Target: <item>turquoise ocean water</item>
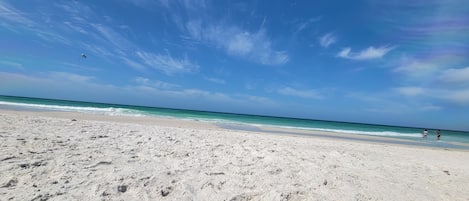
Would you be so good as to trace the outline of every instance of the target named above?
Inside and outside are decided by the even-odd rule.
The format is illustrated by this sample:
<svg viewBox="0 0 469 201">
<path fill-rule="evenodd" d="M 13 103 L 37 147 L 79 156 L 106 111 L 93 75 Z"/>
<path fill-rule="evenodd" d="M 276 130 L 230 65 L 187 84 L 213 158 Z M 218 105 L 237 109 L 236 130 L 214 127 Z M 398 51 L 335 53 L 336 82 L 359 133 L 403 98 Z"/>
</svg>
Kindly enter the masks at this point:
<svg viewBox="0 0 469 201">
<path fill-rule="evenodd" d="M 98 103 L 47 99 L 4 96 L 0 96 L 0 109 L 44 111 L 55 111 L 78 112 L 98 114 L 104 115 L 140 116 L 153 116 L 195 120 L 211 122 L 221 127 L 232 129 L 262 131 L 269 132 L 268 127 L 290 128 L 291 129 L 302 130 L 302 132 L 282 132 L 282 134 L 296 134 L 301 135 L 322 136 L 316 131 L 328 131 L 342 133 L 338 138 L 357 139 L 352 136 L 361 135 L 376 136 L 381 138 L 371 141 L 378 141 L 395 143 L 402 144 L 448 148 L 463 149 L 469 150 L 469 132 L 459 131 L 441 130 L 442 136 L 442 140 L 436 141 L 435 129 L 430 129 L 429 136 L 425 139 L 422 138 L 422 134 L 423 128 L 415 128 L 391 126 L 327 121 L 277 117 L 211 112 L 138 106 Z M 275 133 L 280 131 L 271 131 Z"/>
</svg>

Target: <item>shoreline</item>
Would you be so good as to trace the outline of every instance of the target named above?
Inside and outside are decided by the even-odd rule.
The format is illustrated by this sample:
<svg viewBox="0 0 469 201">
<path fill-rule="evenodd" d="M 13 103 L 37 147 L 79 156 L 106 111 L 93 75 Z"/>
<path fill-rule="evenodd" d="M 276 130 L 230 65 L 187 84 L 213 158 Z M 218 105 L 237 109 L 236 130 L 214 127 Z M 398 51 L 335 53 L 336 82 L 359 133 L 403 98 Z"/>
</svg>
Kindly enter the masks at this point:
<svg viewBox="0 0 469 201">
<path fill-rule="evenodd" d="M 469 170 L 468 152 L 464 151 L 370 142 L 312 136 L 304 136 L 223 129 L 207 122 L 159 118 L 111 116 L 62 112 L 32 112 L 0 110 L 0 200 L 218 200 L 467 200 L 469 196 L 468 188 Z"/>
<path fill-rule="evenodd" d="M 235 125 L 228 123 L 221 123 L 206 121 L 200 121 L 192 119 L 181 119 L 169 117 L 147 116 L 132 116 L 114 115 L 97 114 L 78 112 L 50 111 L 11 110 L 5 109 L 0 109 L 0 113 L 19 114 L 35 116 L 40 116 L 58 118 L 78 119 L 96 121 L 131 123 L 146 125 L 168 126 L 170 127 L 203 129 L 210 128 L 212 131 L 217 129 L 242 132 L 257 133 L 269 135 L 283 135 L 288 136 L 321 138 L 323 139 L 353 141 L 365 143 L 371 143 L 387 145 L 416 147 L 433 149 L 456 150 L 465 151 L 469 152 L 469 144 L 463 143 L 445 143 L 439 146 L 436 146 L 438 142 L 424 141 L 418 141 L 402 139 L 384 136 L 377 136 L 325 131 L 310 130 L 291 128 L 286 128 L 271 126 L 254 126 L 237 124 Z"/>
</svg>

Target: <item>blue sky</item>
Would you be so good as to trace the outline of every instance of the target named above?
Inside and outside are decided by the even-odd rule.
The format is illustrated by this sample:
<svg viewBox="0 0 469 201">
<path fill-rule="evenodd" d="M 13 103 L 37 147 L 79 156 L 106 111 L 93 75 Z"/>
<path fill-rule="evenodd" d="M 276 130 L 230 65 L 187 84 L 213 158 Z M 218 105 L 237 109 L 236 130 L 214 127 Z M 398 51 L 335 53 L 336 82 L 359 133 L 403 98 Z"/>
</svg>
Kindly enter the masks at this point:
<svg viewBox="0 0 469 201">
<path fill-rule="evenodd" d="M 411 126 L 469 130 L 469 3 L 463 0 L 371 1 L 252 1 L 166 0 L 124 0 L 90 1 L 2 0 L 0 4 L 0 94 L 7 95 L 64 99 L 241 113 Z M 82 52 L 88 55 L 86 59 L 81 57 Z"/>
</svg>

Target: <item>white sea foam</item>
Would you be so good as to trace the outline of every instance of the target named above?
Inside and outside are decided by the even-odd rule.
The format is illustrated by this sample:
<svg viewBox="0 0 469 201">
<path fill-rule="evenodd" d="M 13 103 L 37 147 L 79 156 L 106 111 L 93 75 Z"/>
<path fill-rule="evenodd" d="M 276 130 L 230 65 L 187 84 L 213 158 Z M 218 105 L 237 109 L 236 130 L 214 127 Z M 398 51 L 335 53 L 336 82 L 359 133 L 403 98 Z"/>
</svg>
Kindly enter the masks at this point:
<svg viewBox="0 0 469 201">
<path fill-rule="evenodd" d="M 417 133 L 402 133 L 390 131 L 369 131 L 351 130 L 333 129 L 313 128 L 305 128 L 309 130 L 314 130 L 331 132 L 342 133 L 353 134 L 364 135 L 379 136 L 398 137 L 404 137 L 421 138 L 422 136 L 421 134 Z"/>
<path fill-rule="evenodd" d="M 4 105 L 25 108 L 43 110 L 61 111 L 68 112 L 79 112 L 86 113 L 101 114 L 113 116 L 144 116 L 138 111 L 129 109 L 121 108 L 108 107 L 106 108 L 92 107 L 76 106 L 66 106 L 54 105 L 40 104 L 26 103 L 22 103 L 8 102 L 0 101 L 0 105 Z"/>
<path fill-rule="evenodd" d="M 389 131 L 368 131 L 354 130 L 334 129 L 321 128 L 303 127 L 284 126 L 274 125 L 273 125 L 251 124 L 246 124 L 251 126 L 262 127 L 269 126 L 282 128 L 289 129 L 298 129 L 302 130 L 321 131 L 329 132 L 342 133 L 351 134 L 362 135 L 379 136 L 398 137 L 420 138 L 421 138 L 423 134 L 417 133 L 404 133 Z"/>
<path fill-rule="evenodd" d="M 416 133 L 403 133 L 388 131 L 362 131 L 348 130 L 328 129 L 316 129 L 318 130 L 322 130 L 326 131 L 343 133 L 354 134 L 367 135 L 380 136 L 399 137 L 404 137 L 421 138 L 422 136 L 422 134 Z"/>
<path fill-rule="evenodd" d="M 0 105 L 12 106 L 14 107 L 35 109 L 42 110 L 62 111 L 69 112 L 77 112 L 99 114 L 114 116 L 157 116 L 169 118 L 175 118 L 174 116 L 168 115 L 155 115 L 157 114 L 150 115 L 138 110 L 129 109 L 125 108 L 105 107 L 74 106 L 68 106 L 54 105 L 31 103 L 23 103 L 0 101 Z M 215 118 L 213 119 L 209 118 L 191 117 L 179 117 L 179 119 L 184 119 L 188 120 L 208 122 L 212 123 L 229 124 L 234 124 L 242 127 L 243 126 L 262 127 L 269 126 L 290 129 L 296 129 L 316 131 L 323 131 L 341 133 L 354 134 L 365 135 L 380 136 L 399 137 L 420 138 L 423 136 L 419 133 L 402 133 L 391 131 L 368 131 L 356 130 L 334 129 L 323 128 L 301 127 L 289 126 L 273 125 L 250 123 L 245 123 L 231 120 Z"/>
</svg>

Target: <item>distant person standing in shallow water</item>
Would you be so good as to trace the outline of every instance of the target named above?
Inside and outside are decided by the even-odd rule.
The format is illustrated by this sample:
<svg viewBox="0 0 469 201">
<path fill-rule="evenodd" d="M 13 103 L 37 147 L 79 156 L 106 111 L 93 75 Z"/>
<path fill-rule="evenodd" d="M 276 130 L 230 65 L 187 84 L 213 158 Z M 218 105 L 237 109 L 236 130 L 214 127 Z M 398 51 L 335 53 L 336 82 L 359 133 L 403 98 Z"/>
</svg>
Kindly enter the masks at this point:
<svg viewBox="0 0 469 201">
<path fill-rule="evenodd" d="M 440 140 L 440 135 L 441 137 L 440 131 L 438 128 L 437 133 L 437 140 Z"/>
<path fill-rule="evenodd" d="M 426 138 L 428 134 L 428 130 L 426 129 L 424 129 L 423 134 L 423 138 Z"/>
</svg>

